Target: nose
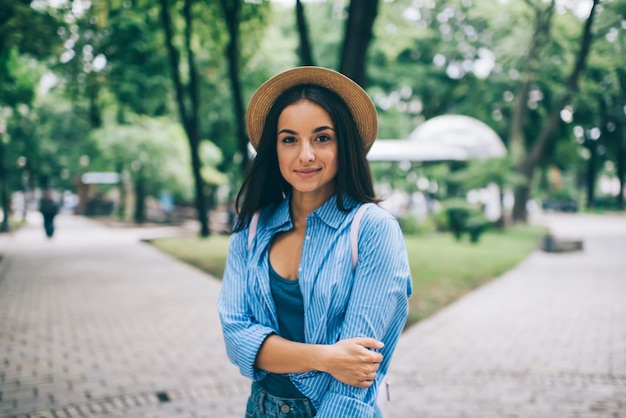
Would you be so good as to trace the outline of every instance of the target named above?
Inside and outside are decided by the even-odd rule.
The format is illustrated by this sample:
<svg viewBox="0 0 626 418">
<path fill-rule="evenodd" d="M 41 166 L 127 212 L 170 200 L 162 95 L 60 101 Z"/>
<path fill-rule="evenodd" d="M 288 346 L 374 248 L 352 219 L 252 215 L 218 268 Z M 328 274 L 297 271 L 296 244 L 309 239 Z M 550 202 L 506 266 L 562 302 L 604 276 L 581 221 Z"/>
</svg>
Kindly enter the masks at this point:
<svg viewBox="0 0 626 418">
<path fill-rule="evenodd" d="M 315 157 L 315 154 L 313 149 L 310 143 L 303 141 L 300 149 L 300 153 L 299 157 L 301 162 L 310 162 L 314 161 Z"/>
</svg>

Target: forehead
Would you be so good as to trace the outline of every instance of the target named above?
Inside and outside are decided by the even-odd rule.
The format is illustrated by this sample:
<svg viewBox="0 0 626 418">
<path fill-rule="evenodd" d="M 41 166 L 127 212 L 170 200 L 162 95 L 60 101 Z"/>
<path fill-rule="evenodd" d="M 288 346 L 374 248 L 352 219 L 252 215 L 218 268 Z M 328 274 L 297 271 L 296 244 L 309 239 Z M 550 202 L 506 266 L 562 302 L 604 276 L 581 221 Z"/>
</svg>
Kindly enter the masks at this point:
<svg viewBox="0 0 626 418">
<path fill-rule="evenodd" d="M 318 104 L 312 101 L 306 99 L 302 99 L 285 107 L 279 116 L 278 123 L 279 126 L 286 124 L 297 124 L 302 125 L 322 123 L 329 126 L 333 126 L 332 119 L 328 112 Z"/>
</svg>

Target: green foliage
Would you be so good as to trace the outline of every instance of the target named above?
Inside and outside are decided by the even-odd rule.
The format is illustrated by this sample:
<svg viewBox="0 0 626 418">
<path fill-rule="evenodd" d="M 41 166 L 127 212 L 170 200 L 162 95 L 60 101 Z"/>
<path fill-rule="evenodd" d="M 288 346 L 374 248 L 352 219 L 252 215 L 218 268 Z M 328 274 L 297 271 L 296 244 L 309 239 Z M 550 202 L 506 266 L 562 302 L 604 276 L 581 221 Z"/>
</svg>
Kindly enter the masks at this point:
<svg viewBox="0 0 626 418">
<path fill-rule="evenodd" d="M 15 107 L 21 104 L 30 105 L 34 98 L 36 88 L 42 73 L 42 69 L 37 62 L 19 53 L 18 49 L 14 47 L 0 52 L 0 105 Z"/>
<path fill-rule="evenodd" d="M 137 117 L 132 124 L 125 125 L 107 124 L 103 128 L 93 131 L 90 137 L 99 151 L 101 158 L 93 163 L 103 170 L 117 171 L 121 167 L 132 176 L 141 175 L 146 181 L 148 194 L 155 196 L 162 190 L 169 190 L 181 199 L 190 200 L 193 191 L 188 146 L 185 134 L 181 126 L 162 118 L 158 119 L 143 117 Z M 202 148 L 201 154 L 208 171 L 221 161 L 221 154 L 218 148 L 211 144 L 207 143 Z M 216 174 L 208 172 L 214 177 L 210 179 L 214 184 L 223 180 Z"/>
<path fill-rule="evenodd" d="M 16 48 L 22 53 L 40 57 L 44 57 L 55 51 L 60 45 L 59 39 L 50 35 L 56 31 L 57 27 L 63 24 L 52 15 L 43 10 L 31 6 L 30 1 L 16 0 L 3 0 L 0 4 L 0 56 L 8 49 Z"/>
<path fill-rule="evenodd" d="M 95 25 L 88 22 L 83 23 L 102 37 L 99 49 L 106 54 L 107 62 L 106 74 L 108 87 L 116 98 L 122 111 L 129 110 L 138 114 L 153 115 L 163 115 L 170 110 L 172 98 L 170 94 L 171 81 L 169 75 L 167 57 L 165 53 L 164 42 L 159 20 L 154 5 L 147 4 L 130 7 L 123 7 L 98 10 L 102 13 Z"/>
<path fill-rule="evenodd" d="M 417 235 L 421 235 L 433 233 L 436 231 L 436 225 L 431 216 L 421 220 L 416 217 L 410 213 L 408 213 L 398 219 L 399 224 L 403 233 L 404 234 L 410 236 Z"/>
<path fill-rule="evenodd" d="M 39 179 L 39 186 L 61 187 L 70 189 L 74 187 L 76 179 L 86 167 L 80 165 L 81 156 L 86 155 L 92 159 L 97 158 L 97 151 L 91 142 L 84 140 L 89 136 L 90 125 L 86 117 L 75 109 L 63 96 L 61 91 L 55 89 L 38 99 L 32 113 L 29 115 L 30 123 L 34 130 L 33 141 L 24 151 L 27 158 L 32 163 L 30 167 L 33 176 Z"/>
<path fill-rule="evenodd" d="M 28 103 L 28 113 L 8 120 L 10 169 L 17 170 L 15 159 L 25 155 L 31 175 L 43 184 L 53 178 L 57 184 L 72 188 L 72 179 L 86 169 L 111 167 L 110 156 L 99 157 L 100 149 L 84 139 L 99 125 L 134 123 L 134 114 L 173 117 L 176 110 L 157 0 L 93 2 L 80 13 L 72 9 L 72 1 L 53 8 L 41 3 L 6 0 L 0 7 L 0 106 Z M 535 20 L 534 6 L 544 11 L 547 2 L 445 0 L 434 2 L 381 1 L 374 29 L 374 40 L 368 51 L 368 90 L 379 109 L 380 138 L 406 138 L 421 122 L 444 113 L 459 113 L 478 118 L 493 128 L 507 144 L 513 108 L 521 81 L 528 77 L 528 52 Z M 583 178 L 587 166 L 572 132 L 575 125 L 602 128 L 600 163 L 617 161 L 619 153 L 618 128 L 626 87 L 626 29 L 623 25 L 625 0 L 603 2 L 594 26 L 594 40 L 584 76 L 568 108 L 573 114 L 571 123 L 561 123 L 554 132 L 557 139 L 540 159 L 544 166 L 557 165 L 568 178 Z M 200 79 L 200 137 L 210 139 L 222 153 L 221 163 L 212 163 L 203 169 L 203 176 L 212 186 L 225 181 L 221 173 L 228 172 L 234 187 L 238 182 L 236 129 L 225 52 L 229 39 L 219 2 L 204 1 L 193 3 L 194 23 L 192 41 Z M 298 63 L 294 8 L 270 1 L 250 2 L 241 2 L 239 59 L 244 103 L 258 86 L 270 76 Z M 584 17 L 574 14 L 575 2 L 563 2 L 555 12 L 553 25 L 539 56 L 537 72 L 532 74 L 532 99 L 527 103 L 529 114 L 523 131 L 529 148 L 564 90 L 564 81 L 578 51 Z M 435 172 L 446 164 L 415 164 L 408 170 L 373 167 L 376 179 L 410 193 L 416 190 L 416 180 L 425 177 L 440 187 L 433 196 L 446 197 L 448 180 L 456 180 L 458 191 L 491 181 L 510 186 L 520 183 L 512 175 L 513 160 L 508 167 L 490 161 L 482 166 L 473 163 L 453 176 Z M 316 64 L 337 69 L 347 11 L 345 0 L 304 3 Z M 37 82 L 44 72 L 55 73 L 57 86 L 44 97 L 36 97 Z M 183 42 L 181 0 L 171 1 L 176 46 Z M 88 168 L 78 165 L 82 154 L 92 158 Z M 18 171 L 13 171 L 9 177 L 17 187 Z M 188 62 L 184 52 L 180 57 L 183 70 Z M 438 229 L 448 221 L 437 220 Z"/>
<path fill-rule="evenodd" d="M 457 241 L 461 240 L 463 234 L 468 233 L 471 243 L 477 243 L 482 233 L 489 227 L 490 223 L 483 214 L 481 210 L 470 204 L 466 201 L 462 199 L 450 199 L 444 202 L 443 211 L 446 214 L 448 227 Z"/>
<path fill-rule="evenodd" d="M 482 160 L 470 160 L 465 167 L 452 173 L 448 178 L 448 181 L 460 185 L 464 191 L 487 187 L 490 183 L 494 183 L 500 187 L 513 187 L 527 183 L 525 178 L 516 172 L 514 163 L 509 156 L 504 158 L 493 158 Z"/>
</svg>

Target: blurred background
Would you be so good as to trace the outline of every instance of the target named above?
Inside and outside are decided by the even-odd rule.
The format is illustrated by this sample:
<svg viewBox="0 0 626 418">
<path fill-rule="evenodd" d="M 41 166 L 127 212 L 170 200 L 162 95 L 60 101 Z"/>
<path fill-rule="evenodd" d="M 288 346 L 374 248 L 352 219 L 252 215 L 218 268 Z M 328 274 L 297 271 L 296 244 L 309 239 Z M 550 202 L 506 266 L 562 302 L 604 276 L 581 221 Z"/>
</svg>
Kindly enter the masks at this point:
<svg viewBox="0 0 626 418">
<path fill-rule="evenodd" d="M 63 0 L 4 0 L 0 6 L 0 185 L 3 232 L 22 221 L 28 210 L 36 210 L 43 191 L 49 188 L 64 212 L 137 223 L 195 221 L 199 236 L 228 231 L 233 218 L 233 199 L 250 156 L 244 121 L 245 108 L 250 95 L 267 78 L 292 66 L 319 65 L 339 70 L 361 84 L 373 98 L 380 115 L 379 139 L 369 156 L 380 196 L 387 198 L 384 205 L 401 219 L 405 232 L 449 228 L 449 217 L 436 214 L 464 206 L 476 222 L 499 226 L 526 222 L 536 211 L 623 211 L 626 155 L 626 2 L 622 0 L 483 0 L 243 1 L 143 0 L 105 1 Z"/>
<path fill-rule="evenodd" d="M 619 417 L 626 412 L 625 208 L 626 146 L 626 0 L 91 0 L 1 0 L 0 5 L 0 391 L 0 417 L 128 416 L 133 417 L 241 417 L 250 385 L 226 359 L 216 305 L 235 211 L 233 201 L 252 155 L 244 125 L 246 105 L 254 90 L 272 75 L 297 65 L 323 65 L 346 74 L 366 89 L 378 107 L 380 135 L 368 155 L 381 204 L 398 218 L 404 234 L 414 282 L 407 325 L 394 358 L 393 397 L 387 417 Z"/>
</svg>

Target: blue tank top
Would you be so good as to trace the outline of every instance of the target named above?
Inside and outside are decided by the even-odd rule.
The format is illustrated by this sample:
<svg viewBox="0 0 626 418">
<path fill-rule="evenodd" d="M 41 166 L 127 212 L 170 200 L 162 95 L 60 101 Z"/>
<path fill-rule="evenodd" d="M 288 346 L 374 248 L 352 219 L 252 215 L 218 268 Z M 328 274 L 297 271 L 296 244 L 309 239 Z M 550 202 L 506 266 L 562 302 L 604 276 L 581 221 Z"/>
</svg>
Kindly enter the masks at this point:
<svg viewBox="0 0 626 418">
<path fill-rule="evenodd" d="M 299 286 L 298 279 L 294 280 L 285 279 L 275 272 L 270 263 L 269 266 L 270 289 L 275 302 L 280 335 L 288 340 L 305 343 L 304 326 L 304 307 L 303 298 Z M 273 373 L 270 373 L 262 380 L 259 383 L 264 390 L 274 396 L 285 398 L 306 398 L 296 387 L 291 381 L 288 376 Z"/>
</svg>

